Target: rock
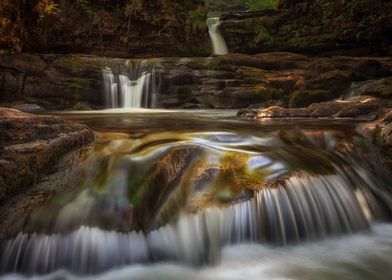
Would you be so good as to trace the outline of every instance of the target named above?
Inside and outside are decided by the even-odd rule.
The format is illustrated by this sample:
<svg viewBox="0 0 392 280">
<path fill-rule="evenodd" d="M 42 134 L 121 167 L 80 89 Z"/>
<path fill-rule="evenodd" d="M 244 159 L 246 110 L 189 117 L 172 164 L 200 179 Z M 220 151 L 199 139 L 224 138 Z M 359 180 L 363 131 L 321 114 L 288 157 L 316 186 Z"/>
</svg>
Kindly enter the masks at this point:
<svg viewBox="0 0 392 280">
<path fill-rule="evenodd" d="M 21 103 L 23 104 L 16 104 L 12 107 L 15 109 L 24 112 L 35 112 L 44 110 L 38 105 L 36 104 L 25 104 Z"/>
<path fill-rule="evenodd" d="M 391 3 L 362 0 L 354 1 L 336 1 L 332 2 L 328 0 L 313 1 L 309 0 L 280 2 L 287 2 L 279 5 L 279 9 L 271 11 L 232 13 L 221 17 L 221 31 L 230 51 L 251 54 L 275 51 L 290 51 L 305 54 L 312 54 L 329 56 L 334 55 L 365 56 L 370 54 L 375 55 L 390 55 L 392 50 L 390 46 L 390 11 L 392 7 Z"/>
<path fill-rule="evenodd" d="M 10 195 L 18 193 L 25 188 L 31 188 L 43 175 L 51 172 L 61 157 L 75 149 L 91 142 L 94 138 L 94 134 L 85 126 L 66 121 L 58 117 L 32 115 L 12 109 L 0 108 L 0 179 L 0 199 Z"/>
<path fill-rule="evenodd" d="M 315 89 L 313 90 L 298 90 L 291 93 L 288 97 L 288 103 L 289 107 L 300 107 L 307 106 L 313 103 L 334 99 L 332 98 L 337 97 L 328 90 L 319 89 Z"/>
<path fill-rule="evenodd" d="M 364 97 L 363 99 L 348 101 L 331 101 L 311 104 L 311 105 L 305 108 L 284 108 L 275 106 L 267 108 L 255 109 L 245 109 L 241 110 L 237 113 L 237 117 L 251 119 L 276 118 L 332 118 L 330 119 L 339 118 L 355 118 L 369 120 L 375 119 L 380 113 L 383 108 L 390 106 L 392 106 L 392 102 L 386 102 L 379 99 Z"/>
<path fill-rule="evenodd" d="M 363 124 L 358 127 L 358 131 L 364 135 L 370 138 L 381 147 L 392 148 L 392 109 L 389 108 L 385 110 L 380 118 L 372 122 Z"/>
<path fill-rule="evenodd" d="M 72 109 L 73 110 L 78 110 L 85 111 L 92 110 L 92 108 L 89 103 L 83 102 L 77 102 Z"/>
<path fill-rule="evenodd" d="M 359 87 L 355 90 L 361 94 L 362 95 L 373 96 L 383 98 L 391 98 L 392 96 L 392 77 L 388 77 L 388 78 L 381 79 L 376 81 L 373 81 L 369 83 Z"/>
<path fill-rule="evenodd" d="M 153 60 L 159 70 L 161 84 L 157 107 L 170 108 L 181 108 L 188 102 L 199 108 L 243 108 L 256 103 L 265 107 L 274 103 L 292 107 L 303 107 L 315 102 L 333 100 L 345 94 L 353 81 L 357 82 L 370 79 L 386 78 L 392 75 L 392 59 L 373 57 L 345 57 L 313 58 L 298 54 L 283 52 L 274 52 L 255 55 L 231 54 L 209 58 L 162 58 Z M 109 59 L 101 57 L 84 55 L 44 56 L 23 54 L 19 56 L 0 56 L 0 102 L 8 103 L 15 102 L 36 104 L 44 108 L 60 110 L 65 109 L 93 109 L 105 108 L 103 91 L 102 68 L 109 66 L 113 69 L 122 69 L 128 60 L 122 59 Z M 389 98 L 389 83 L 387 79 L 378 85 L 370 95 Z"/>
</svg>

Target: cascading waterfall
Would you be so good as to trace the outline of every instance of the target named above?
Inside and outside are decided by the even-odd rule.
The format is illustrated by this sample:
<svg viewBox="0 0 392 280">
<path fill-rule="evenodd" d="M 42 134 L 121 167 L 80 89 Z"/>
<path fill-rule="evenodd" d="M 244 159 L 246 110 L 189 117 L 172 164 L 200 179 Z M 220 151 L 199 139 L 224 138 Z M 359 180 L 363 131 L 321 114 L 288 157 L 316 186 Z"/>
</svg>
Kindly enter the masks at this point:
<svg viewBox="0 0 392 280">
<path fill-rule="evenodd" d="M 111 108 L 156 108 L 160 87 L 160 68 L 146 60 L 128 60 L 121 64 L 114 67 L 107 66 L 102 71 L 106 107 Z"/>
<path fill-rule="evenodd" d="M 389 188 L 389 174 L 371 147 L 363 147 L 361 137 L 348 136 L 346 130 L 320 130 L 310 127 L 299 130 L 284 126 L 279 128 L 263 126 L 251 134 L 237 130 L 238 122 L 225 122 L 225 128 L 234 128 L 227 131 L 189 130 L 195 124 L 205 127 L 206 123 L 199 118 L 191 118 L 174 132 L 161 131 L 169 124 L 162 115 L 153 113 L 141 120 L 139 112 L 134 112 L 135 117 L 114 118 L 110 115 L 106 124 L 116 129 L 118 133 L 99 133 L 100 142 L 88 153 L 79 174 L 85 174 L 75 186 L 69 186 L 32 211 L 22 223 L 16 215 L 11 221 L 17 222 L 14 229 L 12 224 L 5 236 L 10 239 L 0 241 L 0 274 L 22 273 L 26 276 L 51 273 L 56 274 L 105 274 L 124 269 L 154 269 L 161 266 L 175 266 L 195 271 L 215 269 L 202 267 L 207 264 L 220 265 L 225 262 L 227 250 L 242 246 L 260 247 L 279 252 L 335 240 L 329 237 L 353 234 L 372 235 L 374 225 L 389 218 L 392 211 L 392 199 Z M 176 124 L 181 113 L 166 116 Z M 156 127 L 146 134 L 147 126 Z M 324 246 L 316 253 L 325 254 Z M 263 254 L 264 260 L 271 255 Z M 154 278 L 165 278 L 160 275 Z"/>
<path fill-rule="evenodd" d="M 223 246 L 243 242 L 271 242 L 277 244 L 297 243 L 302 240 L 309 240 L 367 229 L 373 216 L 379 212 L 375 197 L 362 186 L 357 186 L 355 190 L 342 175 L 311 176 L 307 175 L 294 175 L 287 180 L 279 183 L 275 186 L 257 191 L 252 199 L 223 208 L 212 207 L 195 214 L 182 214 L 174 224 L 167 225 L 145 234 L 138 232 L 123 233 L 98 229 L 84 226 L 75 231 L 65 235 L 56 234 L 50 235 L 21 233 L 15 238 L 4 243 L 1 249 L 0 260 L 0 272 L 21 271 L 28 273 L 46 273 L 61 268 L 66 268 L 79 273 L 99 272 L 117 266 L 136 263 L 144 263 L 173 260 L 194 265 L 206 263 L 214 263 L 219 260 Z"/>
<path fill-rule="evenodd" d="M 228 53 L 228 48 L 226 44 L 224 39 L 219 30 L 220 23 L 221 25 L 220 18 L 216 17 L 212 18 L 208 18 L 207 21 L 208 28 L 210 37 L 212 42 L 213 50 L 213 54 L 218 55 L 223 55 Z"/>
</svg>

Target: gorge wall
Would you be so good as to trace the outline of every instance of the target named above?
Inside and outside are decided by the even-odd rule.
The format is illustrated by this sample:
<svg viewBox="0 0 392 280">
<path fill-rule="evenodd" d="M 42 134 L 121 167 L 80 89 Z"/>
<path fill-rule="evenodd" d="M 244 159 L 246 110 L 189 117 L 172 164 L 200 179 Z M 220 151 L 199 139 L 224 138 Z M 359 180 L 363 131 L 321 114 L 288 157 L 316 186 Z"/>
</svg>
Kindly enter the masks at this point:
<svg viewBox="0 0 392 280">
<path fill-rule="evenodd" d="M 208 14 L 220 15 L 222 23 L 221 29 L 231 52 L 253 54 L 274 51 L 287 51 L 313 55 L 390 55 L 392 42 L 392 2 L 372 0 L 342 0 L 338 1 L 320 0 L 279 0 L 275 8 L 243 12 L 230 12 L 214 11 L 211 2 L 220 9 L 227 8 L 245 9 L 250 7 L 241 5 L 244 1 L 221 0 L 217 1 L 143 0 L 131 1 L 127 0 L 117 1 L 100 0 L 96 1 L 80 0 L 35 0 L 31 1 L 17 0 L 6 0 L 0 2 L 0 52 L 79 53 L 129 58 L 141 57 L 184 56 L 205 56 L 211 54 L 211 48 L 208 36 L 206 21 Z"/>
<path fill-rule="evenodd" d="M 388 1 L 360 0 L 343 0 L 339 1 L 321 0 L 281 0 L 277 9 L 273 9 L 256 12 L 244 12 L 223 14 L 221 18 L 222 22 L 221 29 L 231 52 L 238 52 L 252 54 L 273 51 L 288 51 L 313 55 L 350 55 L 354 56 L 373 55 L 392 55 L 392 43 L 392 2 Z"/>
<path fill-rule="evenodd" d="M 162 108 L 243 108 L 253 104 L 266 106 L 277 105 L 293 107 L 307 106 L 311 103 L 336 99 L 348 93 L 352 82 L 366 81 L 380 79 L 380 81 L 365 86 L 367 90 L 362 90 L 361 94 L 388 98 L 392 96 L 391 88 L 392 58 L 335 56 L 327 58 L 316 58 L 290 53 L 265 53 L 259 55 L 231 54 L 216 57 L 188 58 L 160 58 L 148 59 L 147 62 L 155 65 L 161 74 L 161 78 L 157 107 Z M 20 101 L 37 104 L 48 109 L 88 109 L 105 107 L 103 70 L 109 65 L 116 69 L 127 63 L 127 59 L 113 59 L 95 56 L 81 55 L 38 55 L 25 54 L 0 57 L 0 89 L 2 93 L 0 103 Z"/>
</svg>

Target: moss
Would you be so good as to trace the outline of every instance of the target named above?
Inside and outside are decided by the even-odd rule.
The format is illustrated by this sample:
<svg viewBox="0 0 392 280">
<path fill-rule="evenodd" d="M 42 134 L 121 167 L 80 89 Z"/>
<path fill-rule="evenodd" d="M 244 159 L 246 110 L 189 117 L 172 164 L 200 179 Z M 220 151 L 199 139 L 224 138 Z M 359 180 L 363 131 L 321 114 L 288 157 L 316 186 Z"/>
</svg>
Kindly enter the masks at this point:
<svg viewBox="0 0 392 280">
<path fill-rule="evenodd" d="M 191 95 L 193 90 L 193 86 L 178 86 L 176 90 L 176 94 L 179 95 Z"/>
<path fill-rule="evenodd" d="M 78 77 L 72 77 L 70 83 L 70 87 L 75 90 L 75 89 L 79 91 L 84 90 L 90 89 L 89 88 L 89 81 L 86 79 Z"/>
<path fill-rule="evenodd" d="M 244 74 L 249 77 L 263 77 L 265 75 L 266 71 L 258 68 L 253 67 L 249 67 L 243 66 L 244 67 L 240 67 L 237 71 L 240 73 Z"/>
<path fill-rule="evenodd" d="M 277 50 L 297 50 L 317 52 L 321 50 L 338 49 L 345 48 L 345 44 L 351 45 L 356 42 L 355 35 L 361 42 L 367 43 L 373 46 L 379 45 L 383 50 L 388 51 L 388 48 L 383 47 L 386 36 L 388 36 L 389 24 L 388 20 L 389 16 L 388 12 L 392 7 L 392 3 L 385 3 L 385 1 L 368 1 L 364 0 L 348 1 L 337 1 L 322 0 L 318 1 L 292 1 L 285 7 L 289 10 L 285 16 L 284 11 L 280 11 L 280 15 L 258 16 L 254 18 L 248 18 L 242 21 L 238 24 L 240 31 L 231 30 L 233 35 L 238 34 L 250 34 L 253 32 L 252 38 L 241 41 L 238 41 L 238 47 L 237 52 L 245 49 L 254 52 L 260 52 L 274 49 Z M 232 46 L 235 42 L 233 37 Z"/>
<path fill-rule="evenodd" d="M 260 101 L 262 102 L 270 100 L 274 100 L 278 99 L 282 97 L 282 90 L 274 88 L 264 84 L 257 84 L 255 87 L 257 93 L 261 95 L 261 97 Z"/>
<path fill-rule="evenodd" d="M 295 91 L 291 93 L 288 97 L 288 103 L 290 107 L 306 107 L 311 104 L 314 103 L 330 100 L 333 98 L 333 94 L 330 91 L 326 90 L 316 89 L 312 89 L 314 90 Z"/>
<path fill-rule="evenodd" d="M 380 93 L 380 97 L 387 98 L 391 98 L 392 96 L 392 87 L 388 88 L 387 88 L 381 91 Z"/>
<path fill-rule="evenodd" d="M 381 79 L 380 82 L 382 84 L 387 85 L 391 85 L 392 87 L 392 77 L 388 77 L 388 78 Z"/>
</svg>

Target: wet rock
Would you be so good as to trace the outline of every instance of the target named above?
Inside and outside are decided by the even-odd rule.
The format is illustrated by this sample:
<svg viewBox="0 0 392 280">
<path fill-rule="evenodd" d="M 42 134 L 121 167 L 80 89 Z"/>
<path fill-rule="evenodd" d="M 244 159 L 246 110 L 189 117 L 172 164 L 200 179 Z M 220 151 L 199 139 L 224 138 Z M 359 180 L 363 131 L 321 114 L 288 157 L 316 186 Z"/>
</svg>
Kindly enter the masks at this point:
<svg viewBox="0 0 392 280">
<path fill-rule="evenodd" d="M 369 120 L 375 119 L 380 113 L 383 108 L 390 106 L 392 106 L 392 102 L 386 102 L 382 100 L 368 97 L 350 101 L 331 101 L 311 104 L 311 105 L 305 108 L 284 108 L 275 106 L 267 108 L 255 109 L 243 109 L 238 112 L 237 116 L 241 118 L 253 119 L 274 118 L 357 118 Z"/>
<path fill-rule="evenodd" d="M 190 145 L 171 149 L 151 167 L 149 171 L 138 186 L 133 189 L 129 195 L 138 199 L 138 203 L 135 203 L 133 211 L 133 218 L 135 225 L 140 229 L 147 230 L 155 227 L 159 224 L 164 224 L 168 218 L 178 213 L 179 209 L 185 205 L 186 201 L 186 197 L 185 192 L 189 190 L 175 189 L 177 184 L 192 161 L 196 154 L 200 153 L 200 147 Z"/>
<path fill-rule="evenodd" d="M 103 106 L 103 100 L 101 79 L 101 72 L 103 65 L 104 59 L 99 59 L 95 57 L 77 55 L 55 56 L 50 60 L 46 60 L 42 57 L 38 55 L 26 54 L 20 55 L 0 56 L 0 80 L 4 80 L 0 85 L 1 92 L 0 101 L 6 102 L 10 102 L 22 100 L 26 103 L 33 103 L 48 109 L 70 109 L 78 102 L 85 102 L 95 106 L 99 105 Z M 13 78 L 8 74 L 13 73 L 18 78 Z"/>
<path fill-rule="evenodd" d="M 288 97 L 288 106 L 291 107 L 300 107 L 307 106 L 313 103 L 318 102 L 329 100 L 333 99 L 337 95 L 332 93 L 328 90 L 318 89 L 308 90 L 310 89 L 306 90 L 298 90 L 291 93 Z"/>
<path fill-rule="evenodd" d="M 15 236 L 20 232 L 43 232 L 48 229 L 42 224 L 37 227 L 35 218 L 33 222 L 29 222 L 30 218 L 36 214 L 36 210 L 41 208 L 46 203 L 48 203 L 53 196 L 60 191 L 64 191 L 72 186 L 81 185 L 83 176 L 87 171 L 76 163 L 80 163 L 80 158 L 84 151 L 82 149 L 70 154 L 70 158 L 67 157 L 65 160 L 60 160 L 54 169 L 54 173 L 43 177 L 33 186 L 24 189 L 23 192 L 18 193 L 13 196 L 9 196 L 0 203 L 0 239 L 6 239 Z M 45 214 L 52 214 L 53 210 L 48 210 Z M 0 185 L 1 187 L 1 178 Z"/>
<path fill-rule="evenodd" d="M 368 83 L 358 87 L 356 90 L 360 95 L 365 95 L 378 97 L 383 98 L 391 98 L 392 96 L 392 77 L 388 77 L 388 78 L 381 79 L 376 81 L 371 81 Z"/>
<path fill-rule="evenodd" d="M 380 118 L 372 122 L 363 124 L 358 127 L 358 129 L 361 133 L 370 138 L 376 143 L 382 147 L 392 148 L 392 109 L 389 108 L 384 111 Z"/>
<path fill-rule="evenodd" d="M 89 103 L 83 102 L 78 102 L 73 106 L 72 110 L 76 110 L 83 111 L 92 110 L 92 108 Z"/>
<path fill-rule="evenodd" d="M 39 181 L 42 176 L 51 172 L 58 161 L 65 155 L 71 151 L 92 141 L 94 137 L 93 133 L 85 126 L 66 121 L 60 118 L 51 116 L 42 116 L 32 115 L 12 109 L 0 108 L 0 176 L 3 180 L 0 180 L 0 199 L 6 196 L 18 193 L 24 189 L 29 188 Z"/>
<path fill-rule="evenodd" d="M 392 75 L 392 59 L 372 57 L 345 57 L 313 58 L 298 54 L 283 52 L 274 52 L 255 55 L 235 54 L 206 58 L 165 58 L 155 59 L 161 74 L 161 83 L 158 107 L 169 108 L 184 107 L 187 103 L 200 108 L 242 108 L 257 103 L 265 107 L 273 103 L 291 107 L 303 107 L 315 102 L 332 100 L 345 94 L 353 81 L 358 82 L 364 80 L 386 78 Z M 126 59 L 109 59 L 101 57 L 80 55 L 53 56 L 49 59 L 38 55 L 23 55 L 19 56 L 0 56 L 0 102 L 19 102 L 36 104 L 44 108 L 52 109 L 93 108 L 105 108 L 102 78 L 102 69 L 107 66 L 118 68 L 126 63 Z M 371 90 L 370 95 L 388 98 L 390 84 L 387 79 Z"/>
</svg>

